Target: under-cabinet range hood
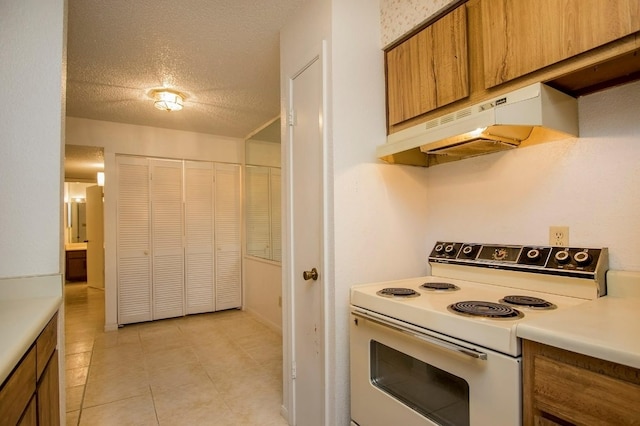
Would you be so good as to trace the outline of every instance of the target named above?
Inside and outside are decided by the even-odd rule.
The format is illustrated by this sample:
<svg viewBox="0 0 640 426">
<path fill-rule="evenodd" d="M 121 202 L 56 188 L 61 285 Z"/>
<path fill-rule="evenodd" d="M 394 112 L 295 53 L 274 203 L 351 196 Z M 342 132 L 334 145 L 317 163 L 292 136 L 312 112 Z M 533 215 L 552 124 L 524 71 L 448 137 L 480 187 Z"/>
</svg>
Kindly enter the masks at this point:
<svg viewBox="0 0 640 426">
<path fill-rule="evenodd" d="M 414 165 L 426 167 L 485 154 L 527 146 L 534 144 L 578 136 L 578 108 L 576 99 L 541 83 L 537 83 L 445 115 L 392 134 L 388 136 L 387 143 L 377 148 L 377 154 L 379 158 L 389 163 Z"/>
</svg>

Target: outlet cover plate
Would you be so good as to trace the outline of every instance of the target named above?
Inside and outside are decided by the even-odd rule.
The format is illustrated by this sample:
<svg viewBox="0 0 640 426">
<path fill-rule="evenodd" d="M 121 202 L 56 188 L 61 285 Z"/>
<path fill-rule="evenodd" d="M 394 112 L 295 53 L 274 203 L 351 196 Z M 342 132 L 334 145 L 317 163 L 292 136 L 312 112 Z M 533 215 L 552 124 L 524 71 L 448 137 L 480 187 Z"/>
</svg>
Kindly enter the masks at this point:
<svg viewBox="0 0 640 426">
<path fill-rule="evenodd" d="M 569 247 L 569 226 L 549 226 L 549 244 L 552 246 Z"/>
</svg>

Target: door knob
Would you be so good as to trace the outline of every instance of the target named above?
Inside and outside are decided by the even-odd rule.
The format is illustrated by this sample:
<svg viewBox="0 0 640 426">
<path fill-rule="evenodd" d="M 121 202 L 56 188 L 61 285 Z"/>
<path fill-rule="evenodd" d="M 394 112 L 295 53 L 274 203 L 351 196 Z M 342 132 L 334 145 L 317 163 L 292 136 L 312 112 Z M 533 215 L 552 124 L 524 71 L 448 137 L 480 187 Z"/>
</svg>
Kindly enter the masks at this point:
<svg viewBox="0 0 640 426">
<path fill-rule="evenodd" d="M 303 279 L 309 281 L 307 280 L 312 280 L 316 281 L 318 278 L 318 272 L 316 268 L 312 268 L 312 270 L 310 271 L 304 271 L 303 274 Z"/>
</svg>

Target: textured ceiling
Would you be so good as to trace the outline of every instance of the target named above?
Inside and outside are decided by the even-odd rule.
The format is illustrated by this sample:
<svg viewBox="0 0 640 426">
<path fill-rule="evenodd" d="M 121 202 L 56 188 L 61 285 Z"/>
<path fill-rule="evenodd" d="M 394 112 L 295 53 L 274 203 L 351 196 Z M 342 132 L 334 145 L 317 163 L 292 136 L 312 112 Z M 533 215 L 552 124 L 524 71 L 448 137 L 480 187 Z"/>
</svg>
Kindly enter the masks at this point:
<svg viewBox="0 0 640 426">
<path fill-rule="evenodd" d="M 193 131 L 233 137 L 243 137 L 279 114 L 279 31 L 302 0 L 273 0 L 267 1 L 243 0 L 115 0 L 68 0 L 68 15 L 67 115 L 72 116 Z M 151 89 L 170 86 L 186 95 L 185 107 L 181 112 L 169 113 L 154 109 L 148 94 Z"/>
<path fill-rule="evenodd" d="M 64 159 L 65 169 L 65 180 L 70 181 L 96 181 L 97 171 L 104 171 L 104 153 L 102 148 L 86 146 L 65 145 L 65 155 Z"/>
<path fill-rule="evenodd" d="M 182 130 L 243 138 L 279 114 L 279 31 L 295 10 L 305 0 L 272 0 L 266 1 L 244 0 L 68 0 L 67 83 L 67 116 L 78 117 Z M 186 94 L 183 111 L 169 113 L 155 109 L 148 95 L 151 89 L 169 87 Z"/>
</svg>

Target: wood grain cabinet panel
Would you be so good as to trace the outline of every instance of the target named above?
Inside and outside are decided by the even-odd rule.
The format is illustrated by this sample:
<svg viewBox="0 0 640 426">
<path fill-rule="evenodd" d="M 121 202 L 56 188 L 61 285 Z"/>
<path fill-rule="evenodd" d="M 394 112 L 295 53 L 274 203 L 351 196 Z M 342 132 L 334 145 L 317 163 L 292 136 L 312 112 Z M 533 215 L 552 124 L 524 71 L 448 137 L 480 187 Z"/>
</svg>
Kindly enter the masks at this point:
<svg viewBox="0 0 640 426">
<path fill-rule="evenodd" d="M 387 91 L 388 121 L 391 126 L 461 99 L 469 95 L 469 84 L 466 6 L 461 6 L 456 9 L 386 53 Z"/>
<path fill-rule="evenodd" d="M 36 389 L 36 349 L 32 347 L 7 379 L 0 389 L 0 426 L 13 426 L 17 424 L 28 405 Z"/>
<path fill-rule="evenodd" d="M 640 1 L 633 0 L 482 0 L 482 9 L 485 87 L 490 88 L 603 45 L 640 30 Z"/>
<path fill-rule="evenodd" d="M 34 395 L 31 400 L 17 426 L 37 426 L 37 405 L 36 398 Z"/>
<path fill-rule="evenodd" d="M 67 250 L 66 253 L 65 279 L 69 281 L 86 281 L 87 277 L 87 273 L 86 250 Z"/>
<path fill-rule="evenodd" d="M 37 376 L 37 380 L 39 380 L 53 353 L 57 345 L 57 313 L 56 313 L 41 333 L 36 341 L 36 354 Z"/>
<path fill-rule="evenodd" d="M 57 314 L 56 312 L 16 367 L 0 388 L 0 426 L 22 426 L 49 425 L 56 426 L 60 424 L 59 394 L 59 371 L 57 345 Z"/>
<path fill-rule="evenodd" d="M 37 413 L 39 426 L 55 426 L 59 424 L 60 415 L 59 406 L 58 351 L 54 352 L 42 375 L 37 387 Z"/>
<path fill-rule="evenodd" d="M 523 412 L 525 425 L 625 425 L 640 424 L 640 370 L 529 341 L 523 341 L 523 352 L 524 373 L 523 380 Z"/>
</svg>

